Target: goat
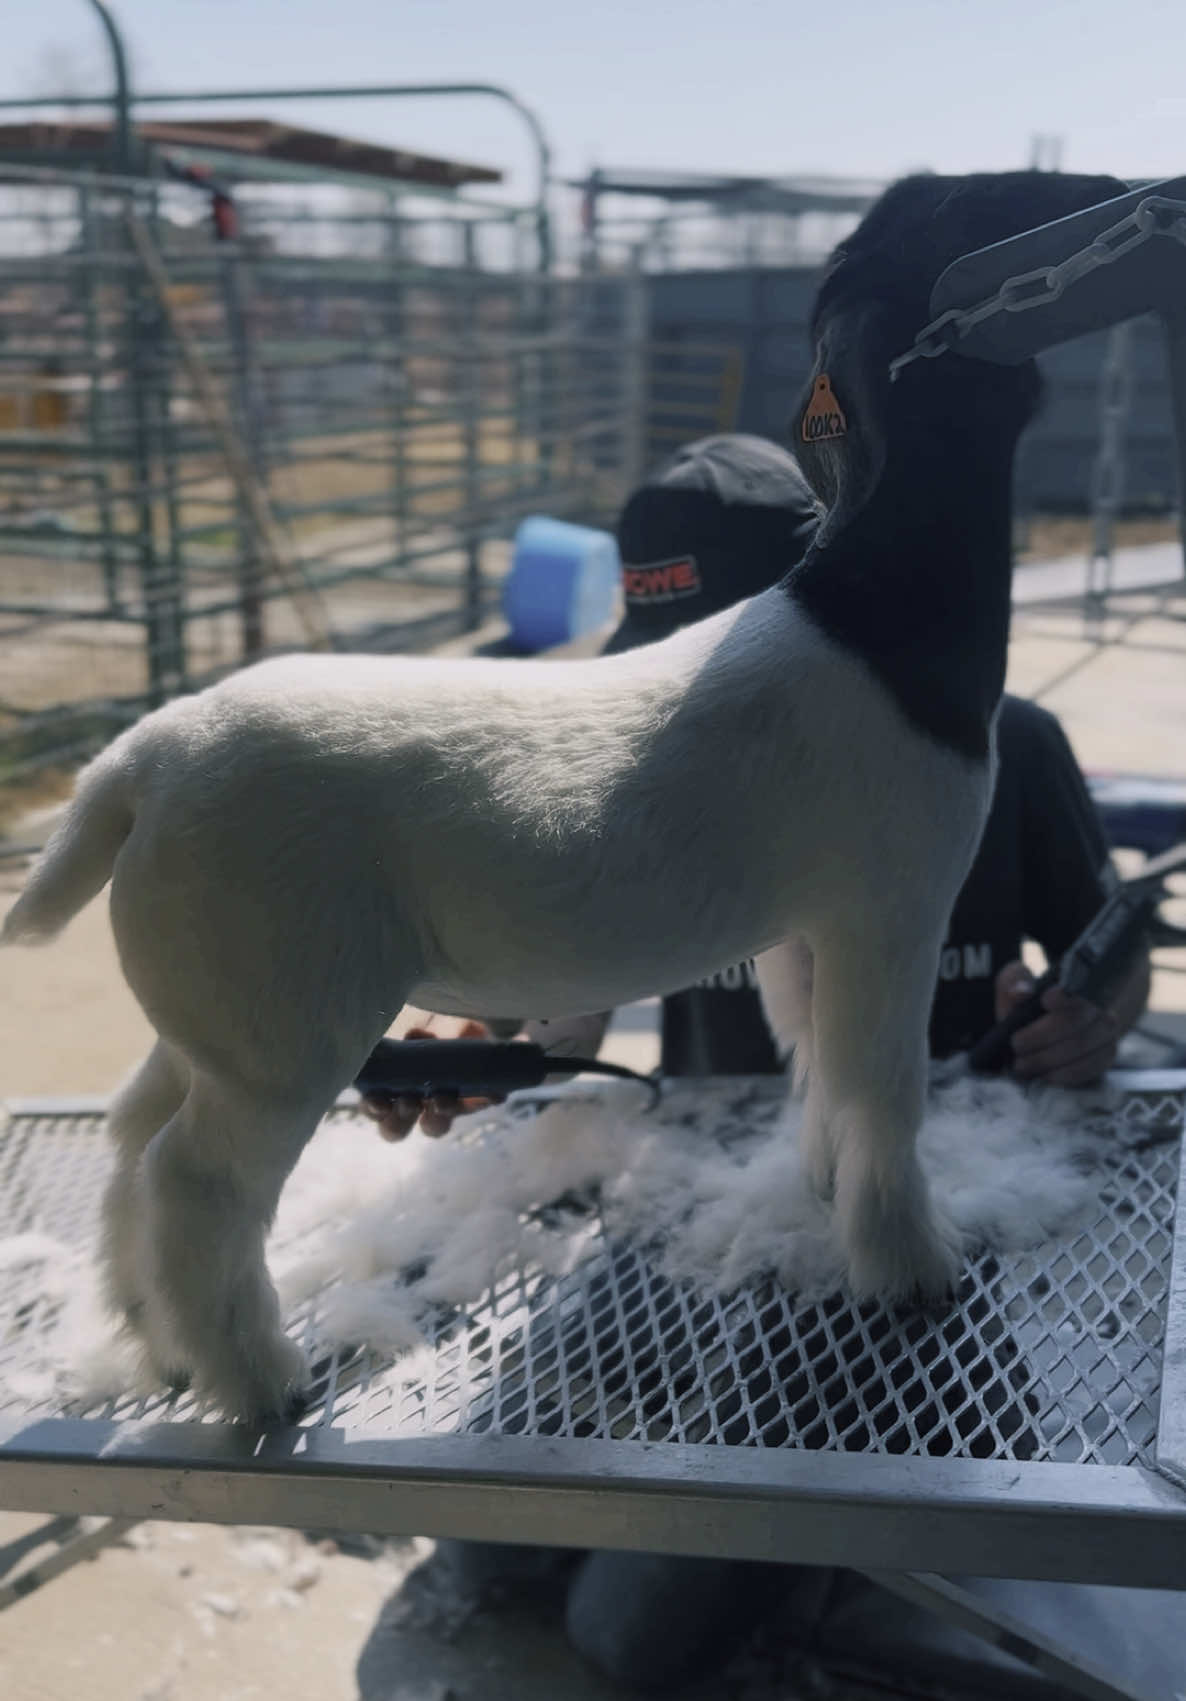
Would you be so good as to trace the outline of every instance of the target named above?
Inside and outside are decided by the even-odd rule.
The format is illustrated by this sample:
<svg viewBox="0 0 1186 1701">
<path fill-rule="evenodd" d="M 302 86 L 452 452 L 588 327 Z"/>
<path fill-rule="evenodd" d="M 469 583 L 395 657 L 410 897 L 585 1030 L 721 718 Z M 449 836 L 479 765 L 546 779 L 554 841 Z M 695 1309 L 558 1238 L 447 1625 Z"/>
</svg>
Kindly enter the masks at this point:
<svg viewBox="0 0 1186 1701">
<path fill-rule="evenodd" d="M 1004 680 L 1010 597 L 1010 481 L 1013 450 L 1040 388 L 1033 363 L 1007 370 L 954 356 L 910 365 L 891 385 L 889 366 L 927 319 L 931 284 L 956 255 L 1124 191 L 1114 180 L 1025 173 L 955 179 L 916 177 L 892 186 L 835 255 L 813 311 L 814 383 L 825 373 L 842 408 L 846 434 L 804 444 L 804 467 L 831 509 L 814 547 L 778 586 L 652 646 L 604 659 L 553 663 L 307 655 L 266 661 L 145 717 L 94 760 L 2 930 L 6 942 L 50 937 L 111 878 L 111 916 L 124 975 L 160 1038 L 109 1110 L 117 1162 L 103 1202 L 105 1290 L 165 1379 L 188 1379 L 227 1412 L 258 1421 L 291 1412 L 307 1379 L 303 1355 L 282 1331 L 263 1242 L 283 1183 L 318 1122 L 406 1002 L 446 1013 L 564 1017 L 674 990 L 754 954 L 775 1034 L 808 1060 L 807 1157 L 818 1186 L 833 1195 L 855 1293 L 902 1300 L 947 1294 L 958 1270 L 955 1234 L 936 1220 L 913 1148 L 924 1099 L 927 1021 L 948 914 L 977 847 L 993 784 L 993 723 Z"/>
</svg>

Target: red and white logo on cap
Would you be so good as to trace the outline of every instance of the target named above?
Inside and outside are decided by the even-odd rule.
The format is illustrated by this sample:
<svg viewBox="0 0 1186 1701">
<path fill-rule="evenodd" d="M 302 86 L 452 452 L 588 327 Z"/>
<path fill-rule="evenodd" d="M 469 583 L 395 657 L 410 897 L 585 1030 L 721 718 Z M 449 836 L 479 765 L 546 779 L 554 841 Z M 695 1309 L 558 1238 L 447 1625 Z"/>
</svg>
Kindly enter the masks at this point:
<svg viewBox="0 0 1186 1701">
<path fill-rule="evenodd" d="M 683 556 L 643 566 L 623 568 L 623 587 L 627 603 L 649 605 L 673 601 L 701 594 L 702 584 L 696 560 L 693 556 Z"/>
</svg>

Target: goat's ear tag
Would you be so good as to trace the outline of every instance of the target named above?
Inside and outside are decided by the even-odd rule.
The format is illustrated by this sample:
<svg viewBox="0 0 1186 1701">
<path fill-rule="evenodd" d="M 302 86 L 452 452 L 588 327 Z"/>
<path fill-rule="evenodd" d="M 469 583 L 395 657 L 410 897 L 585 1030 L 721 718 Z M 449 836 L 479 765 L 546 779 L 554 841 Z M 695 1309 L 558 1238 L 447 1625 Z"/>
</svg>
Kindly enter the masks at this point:
<svg viewBox="0 0 1186 1701">
<path fill-rule="evenodd" d="M 847 434 L 847 420 L 833 392 L 829 376 L 821 373 L 815 380 L 812 396 L 802 418 L 802 437 L 804 442 L 815 443 L 841 438 Z"/>
</svg>

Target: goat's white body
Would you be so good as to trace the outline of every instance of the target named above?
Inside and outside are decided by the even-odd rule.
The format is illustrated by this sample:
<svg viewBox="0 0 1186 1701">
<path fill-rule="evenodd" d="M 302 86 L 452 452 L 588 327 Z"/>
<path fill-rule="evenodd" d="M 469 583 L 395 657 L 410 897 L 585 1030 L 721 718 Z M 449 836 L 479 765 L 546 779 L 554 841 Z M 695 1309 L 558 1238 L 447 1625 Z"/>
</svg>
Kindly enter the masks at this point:
<svg viewBox="0 0 1186 1701">
<path fill-rule="evenodd" d="M 139 1321 L 159 1362 L 183 1360 L 230 1409 L 274 1409 L 299 1368 L 281 1338 L 262 1264 L 262 1235 L 284 1178 L 319 1118 L 405 1002 L 464 1015 L 561 1017 L 681 988 L 724 965 L 755 954 L 776 1037 L 810 1055 L 809 1145 L 821 1185 L 835 1185 L 858 1290 L 934 1290 L 950 1271 L 914 1162 L 930 1002 L 944 930 L 988 811 L 992 765 L 963 757 L 915 729 L 860 659 L 827 639 L 779 588 L 648 648 L 596 661 L 560 663 L 304 657 L 267 662 L 148 716 L 97 759 L 5 929 L 11 938 L 53 932 L 113 869 L 112 916 L 125 974 L 163 1042 L 112 1112 L 126 1161 L 107 1204 L 112 1297 Z M 228 1246 L 224 1263 L 168 1250 L 209 1233 Z M 243 1343 L 226 1347 L 228 1305 Z"/>
</svg>

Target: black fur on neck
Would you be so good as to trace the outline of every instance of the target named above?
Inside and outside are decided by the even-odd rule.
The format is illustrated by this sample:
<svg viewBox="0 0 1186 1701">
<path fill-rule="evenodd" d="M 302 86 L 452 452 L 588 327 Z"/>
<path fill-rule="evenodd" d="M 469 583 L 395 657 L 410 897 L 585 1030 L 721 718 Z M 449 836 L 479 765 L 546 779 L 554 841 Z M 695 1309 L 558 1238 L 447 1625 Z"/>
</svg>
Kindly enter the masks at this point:
<svg viewBox="0 0 1186 1701">
<path fill-rule="evenodd" d="M 783 581 L 784 587 L 829 636 L 860 654 L 916 726 L 968 756 L 984 757 L 988 750 L 990 724 L 1004 686 L 1011 594 L 1011 481 L 1015 445 L 1041 390 L 1036 368 L 1029 362 L 1024 368 L 984 369 L 962 383 L 953 363 L 941 383 L 927 381 L 924 399 L 904 371 L 889 407 L 883 461 L 871 495 L 854 507 L 835 506 L 810 551 Z M 985 377 L 997 377 L 996 393 Z"/>
<path fill-rule="evenodd" d="M 990 724 L 1003 688 L 1010 612 L 1012 464 L 1017 442 L 1037 405 L 1042 385 L 1033 361 L 1009 368 L 950 354 L 909 364 L 891 384 L 889 367 L 929 320 L 930 291 L 945 267 L 960 255 L 1126 192 L 1116 179 L 1024 172 L 953 178 L 914 176 L 891 187 L 831 259 L 812 314 L 815 365 L 792 429 L 805 474 L 830 511 L 812 548 L 782 584 L 828 634 L 862 656 L 915 725 L 969 757 L 987 754 Z M 802 442 L 803 410 L 820 376 L 826 373 L 846 421 L 846 434 L 824 443 Z"/>
</svg>

